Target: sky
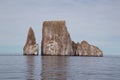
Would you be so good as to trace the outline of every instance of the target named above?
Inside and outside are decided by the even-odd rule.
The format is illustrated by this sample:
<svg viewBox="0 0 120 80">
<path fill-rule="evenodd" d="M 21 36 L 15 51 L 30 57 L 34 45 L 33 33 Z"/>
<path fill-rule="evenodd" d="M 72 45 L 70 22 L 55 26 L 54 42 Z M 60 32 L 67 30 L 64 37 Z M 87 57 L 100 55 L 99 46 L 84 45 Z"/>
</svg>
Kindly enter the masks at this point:
<svg viewBox="0 0 120 80">
<path fill-rule="evenodd" d="M 41 46 L 42 30 L 42 25 L 44 21 L 49 20 L 64 20 L 66 21 L 66 25 L 69 32 L 73 41 L 78 42 L 82 42 L 80 41 L 85 40 L 89 43 L 98 47 L 103 51 L 104 55 L 120 55 L 120 0 L 0 0 L 0 54 L 23 54 L 23 48 L 25 44 L 27 37 L 28 30 L 30 26 L 32 27 L 35 33 L 36 39 L 39 44 L 39 48 Z"/>
</svg>

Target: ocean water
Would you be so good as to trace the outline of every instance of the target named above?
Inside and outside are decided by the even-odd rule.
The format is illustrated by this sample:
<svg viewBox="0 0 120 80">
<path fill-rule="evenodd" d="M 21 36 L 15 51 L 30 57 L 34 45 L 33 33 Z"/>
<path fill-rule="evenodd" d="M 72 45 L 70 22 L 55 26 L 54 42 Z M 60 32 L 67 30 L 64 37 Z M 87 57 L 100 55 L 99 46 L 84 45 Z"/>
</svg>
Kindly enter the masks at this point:
<svg viewBox="0 0 120 80">
<path fill-rule="evenodd" d="M 25 56 L 20 55 L 16 56 L 0 56 L 0 80 L 120 80 L 120 56 L 113 56 L 95 57 L 87 57 L 69 56 Z"/>
</svg>

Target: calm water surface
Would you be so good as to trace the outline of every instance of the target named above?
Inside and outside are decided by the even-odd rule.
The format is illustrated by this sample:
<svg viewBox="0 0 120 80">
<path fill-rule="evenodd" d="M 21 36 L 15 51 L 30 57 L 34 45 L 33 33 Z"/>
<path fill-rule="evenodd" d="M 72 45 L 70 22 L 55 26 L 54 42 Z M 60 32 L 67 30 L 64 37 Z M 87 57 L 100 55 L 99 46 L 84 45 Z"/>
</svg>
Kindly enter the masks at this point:
<svg viewBox="0 0 120 80">
<path fill-rule="evenodd" d="M 0 80 L 120 80 L 120 56 L 114 56 L 96 57 L 86 57 L 68 56 L 0 56 Z"/>
</svg>

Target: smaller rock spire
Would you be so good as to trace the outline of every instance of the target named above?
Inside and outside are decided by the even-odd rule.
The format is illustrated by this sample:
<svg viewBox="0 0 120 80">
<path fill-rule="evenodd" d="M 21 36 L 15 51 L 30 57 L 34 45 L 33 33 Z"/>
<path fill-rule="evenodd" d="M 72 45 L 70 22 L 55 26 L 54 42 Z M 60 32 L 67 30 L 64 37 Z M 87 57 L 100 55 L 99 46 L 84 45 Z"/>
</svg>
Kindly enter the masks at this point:
<svg viewBox="0 0 120 80">
<path fill-rule="evenodd" d="M 28 33 L 27 40 L 23 50 L 25 56 L 26 55 L 38 55 L 38 43 L 37 45 L 36 41 L 33 29 L 31 28 L 33 27 L 30 27 Z"/>
</svg>

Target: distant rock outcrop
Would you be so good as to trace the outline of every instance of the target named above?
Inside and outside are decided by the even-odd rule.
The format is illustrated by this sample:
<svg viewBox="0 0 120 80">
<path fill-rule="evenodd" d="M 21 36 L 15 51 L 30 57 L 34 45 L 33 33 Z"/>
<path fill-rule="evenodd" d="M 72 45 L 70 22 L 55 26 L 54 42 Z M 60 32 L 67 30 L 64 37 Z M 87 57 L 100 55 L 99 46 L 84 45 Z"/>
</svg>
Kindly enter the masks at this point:
<svg viewBox="0 0 120 80">
<path fill-rule="evenodd" d="M 74 55 L 72 47 L 72 42 L 68 31 L 67 30 L 65 23 L 65 21 L 46 21 L 43 23 L 42 36 L 41 50 L 41 54 L 44 55 Z"/>
<path fill-rule="evenodd" d="M 76 48 L 74 52 L 75 52 L 75 55 L 82 56 L 97 56 L 95 57 L 99 56 L 97 57 L 103 56 L 103 54 L 101 50 L 95 46 L 94 45 L 90 45 L 87 41 L 82 41 L 81 43 L 77 43 L 76 46 Z"/>
<path fill-rule="evenodd" d="M 42 35 L 41 50 L 41 54 L 44 55 L 65 55 L 80 56 L 91 56 L 102 57 L 103 55 L 102 51 L 98 48 L 96 46 L 90 45 L 87 41 L 83 41 L 80 43 L 75 43 L 75 42 L 71 40 L 69 33 L 67 30 L 65 23 L 65 21 L 45 21 L 43 24 Z"/>
<path fill-rule="evenodd" d="M 30 27 L 29 30 L 26 43 L 23 49 L 24 55 L 38 55 L 39 48 L 38 47 L 38 43 L 37 45 L 36 41 L 33 29 Z"/>
</svg>

